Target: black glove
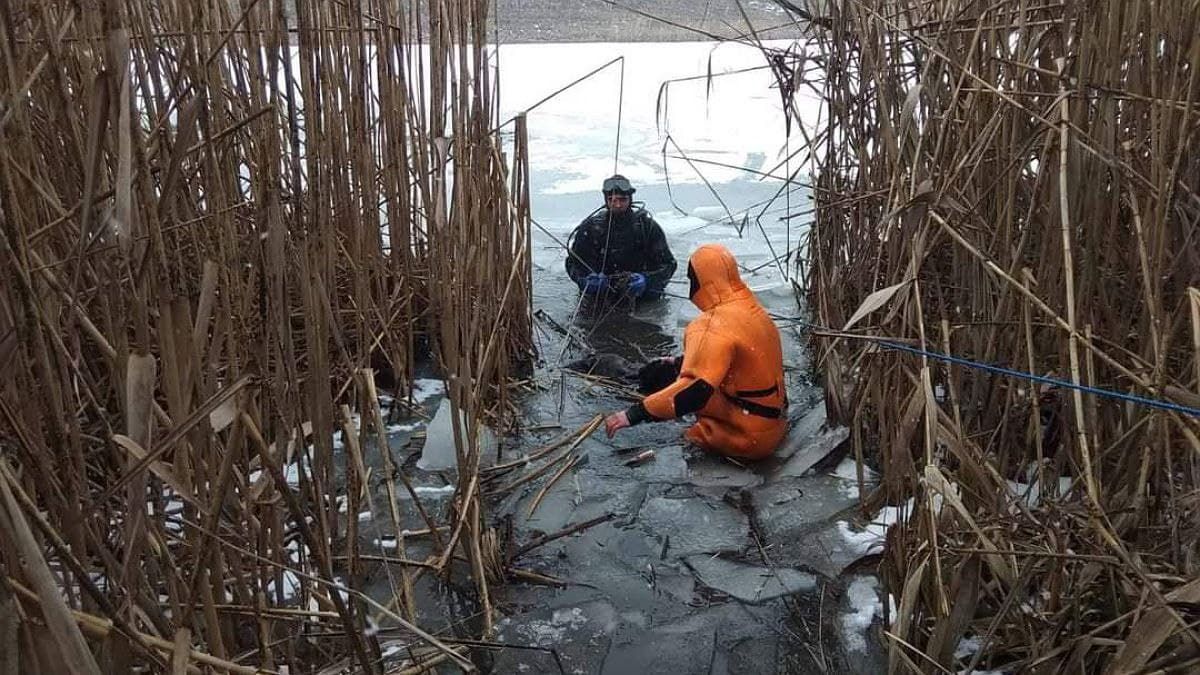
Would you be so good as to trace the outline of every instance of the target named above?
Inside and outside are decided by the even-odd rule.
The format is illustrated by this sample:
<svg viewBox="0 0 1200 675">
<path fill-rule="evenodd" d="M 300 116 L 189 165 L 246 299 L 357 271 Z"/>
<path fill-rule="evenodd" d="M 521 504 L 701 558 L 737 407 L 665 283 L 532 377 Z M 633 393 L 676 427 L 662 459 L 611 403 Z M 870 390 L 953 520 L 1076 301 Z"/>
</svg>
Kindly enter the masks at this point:
<svg viewBox="0 0 1200 675">
<path fill-rule="evenodd" d="M 644 395 L 652 394 L 665 388 L 675 381 L 678 377 L 681 369 L 682 358 L 664 358 L 652 361 L 641 367 L 638 372 L 638 392 Z"/>
</svg>

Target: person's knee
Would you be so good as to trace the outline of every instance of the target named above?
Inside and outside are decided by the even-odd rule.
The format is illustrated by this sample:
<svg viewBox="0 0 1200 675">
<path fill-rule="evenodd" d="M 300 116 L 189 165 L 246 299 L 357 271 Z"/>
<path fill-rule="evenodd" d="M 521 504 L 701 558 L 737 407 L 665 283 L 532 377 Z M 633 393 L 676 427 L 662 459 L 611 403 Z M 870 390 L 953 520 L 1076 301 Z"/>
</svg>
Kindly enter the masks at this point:
<svg viewBox="0 0 1200 675">
<path fill-rule="evenodd" d="M 783 435 L 775 430 L 761 431 L 751 431 L 730 426 L 708 417 L 703 417 L 687 432 L 686 437 L 706 450 L 737 459 L 756 460 L 768 457 L 776 451 L 782 440 Z"/>
</svg>

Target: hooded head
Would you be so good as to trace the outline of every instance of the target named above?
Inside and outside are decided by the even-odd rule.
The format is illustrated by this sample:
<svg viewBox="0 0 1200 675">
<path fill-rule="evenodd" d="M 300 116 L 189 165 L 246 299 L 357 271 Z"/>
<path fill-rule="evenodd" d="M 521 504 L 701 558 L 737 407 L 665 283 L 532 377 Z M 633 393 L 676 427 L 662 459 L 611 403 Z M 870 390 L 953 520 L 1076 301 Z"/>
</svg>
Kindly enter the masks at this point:
<svg viewBox="0 0 1200 675">
<path fill-rule="evenodd" d="M 720 304 L 748 294 L 748 289 L 740 278 L 735 259 L 725 247 L 715 244 L 705 244 L 695 251 L 689 260 L 688 273 L 690 284 L 689 296 L 694 304 L 704 312 Z"/>
</svg>

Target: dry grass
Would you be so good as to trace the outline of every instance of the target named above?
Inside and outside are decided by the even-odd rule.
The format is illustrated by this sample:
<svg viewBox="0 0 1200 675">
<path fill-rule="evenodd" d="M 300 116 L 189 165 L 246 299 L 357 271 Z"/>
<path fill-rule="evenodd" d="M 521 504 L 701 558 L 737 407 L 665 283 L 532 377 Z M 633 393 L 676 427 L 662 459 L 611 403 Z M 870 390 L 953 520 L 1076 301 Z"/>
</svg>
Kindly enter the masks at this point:
<svg viewBox="0 0 1200 675">
<path fill-rule="evenodd" d="M 813 41 L 829 123 L 816 145 L 816 222 L 811 231 L 810 304 L 817 323 L 1071 381 L 1195 406 L 1200 390 L 1200 227 L 1200 38 L 1200 16 L 1195 3 L 915 2 L 904 0 L 855 0 L 829 4 L 825 29 Z M 888 635 L 892 671 L 949 672 L 985 666 L 1023 672 L 1180 672 L 1196 668 L 1200 637 L 1193 627 L 1200 594 L 1200 419 L 984 373 L 875 347 L 874 342 L 825 335 L 815 338 L 831 416 L 851 425 L 856 453 L 877 456 L 885 479 L 864 510 L 915 497 L 909 518 L 890 532 L 882 571 L 899 605 Z M 952 653 L 965 634 L 981 639 L 980 657 L 955 660 Z M 1008 483 L 1041 480 L 1041 500 L 1014 495 Z M 867 297 L 885 287 L 860 316 L 850 321 Z M 1059 476 L 1070 480 L 1066 493 L 1057 494 Z"/>
<path fill-rule="evenodd" d="M 356 514 L 367 503 L 381 521 L 401 517 L 394 489 L 376 506 L 366 468 L 386 441 L 371 368 L 387 370 L 404 396 L 426 343 L 446 374 L 451 399 L 470 419 L 468 438 L 458 439 L 462 471 L 452 514 L 421 514 L 452 526 L 433 558 L 420 564 L 446 573 L 456 549 L 470 562 L 481 606 L 489 610 L 486 561 L 498 558 L 480 512 L 477 425 L 508 420 L 507 378 L 530 353 L 528 159 L 522 122 L 511 150 L 502 151 L 497 128 L 494 71 L 485 52 L 487 0 L 438 0 L 412 5 L 370 1 L 300 3 L 296 16 L 278 0 L 132 3 L 16 0 L 0 10 L 0 368 L 0 613 L 20 620 L 0 622 L 0 672 L 120 672 L 132 667 L 174 672 L 303 670 L 341 660 L 358 671 L 380 671 L 380 649 L 367 624 L 401 626 L 432 655 L 471 667 L 461 654 L 413 625 L 412 573 L 389 574 L 395 602 L 382 604 L 364 596 Z M 332 438 L 344 430 L 347 456 L 335 456 Z M 282 469 L 290 463 L 300 474 L 291 486 Z M 388 475 L 404 478 L 383 452 Z"/>
</svg>

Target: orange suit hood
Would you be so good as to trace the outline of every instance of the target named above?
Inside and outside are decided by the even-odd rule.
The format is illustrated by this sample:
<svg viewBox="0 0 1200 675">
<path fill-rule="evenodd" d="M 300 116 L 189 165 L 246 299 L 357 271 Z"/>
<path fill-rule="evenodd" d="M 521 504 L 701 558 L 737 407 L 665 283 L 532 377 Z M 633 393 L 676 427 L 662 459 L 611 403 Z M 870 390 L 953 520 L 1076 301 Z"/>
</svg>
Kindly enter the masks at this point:
<svg viewBox="0 0 1200 675">
<path fill-rule="evenodd" d="M 690 299 L 702 311 L 708 311 L 722 304 L 752 297 L 748 288 L 741 279 L 734 256 L 723 246 L 714 244 L 706 244 L 697 249 L 689 259 L 688 276 L 691 284 Z"/>
</svg>

